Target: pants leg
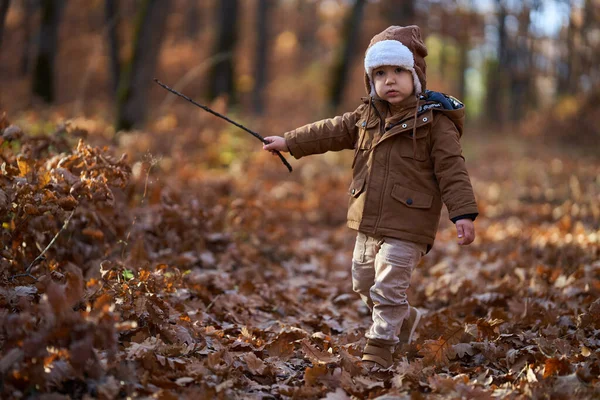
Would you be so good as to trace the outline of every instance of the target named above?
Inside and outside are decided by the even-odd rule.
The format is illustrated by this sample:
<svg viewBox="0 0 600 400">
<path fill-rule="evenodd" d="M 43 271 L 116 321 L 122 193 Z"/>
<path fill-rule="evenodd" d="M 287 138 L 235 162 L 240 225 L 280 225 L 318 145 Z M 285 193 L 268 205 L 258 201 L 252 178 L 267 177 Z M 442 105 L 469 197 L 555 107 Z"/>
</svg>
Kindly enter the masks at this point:
<svg viewBox="0 0 600 400">
<path fill-rule="evenodd" d="M 375 276 L 374 283 L 370 290 L 370 299 L 373 305 L 372 310 L 373 323 L 366 335 L 370 339 L 377 339 L 394 346 L 398 341 L 398 336 L 404 319 L 408 317 L 409 309 L 406 292 L 410 285 L 412 271 L 426 251 L 426 245 L 402 240 L 385 237 L 376 255 L 374 264 Z"/>
<path fill-rule="evenodd" d="M 361 298 L 371 311 L 373 308 L 373 303 L 370 296 L 370 290 L 375 281 L 375 258 L 379 248 L 379 240 L 373 237 L 368 236 L 361 232 L 358 232 L 353 253 L 352 262 L 352 272 L 353 290 L 360 295 Z"/>
</svg>

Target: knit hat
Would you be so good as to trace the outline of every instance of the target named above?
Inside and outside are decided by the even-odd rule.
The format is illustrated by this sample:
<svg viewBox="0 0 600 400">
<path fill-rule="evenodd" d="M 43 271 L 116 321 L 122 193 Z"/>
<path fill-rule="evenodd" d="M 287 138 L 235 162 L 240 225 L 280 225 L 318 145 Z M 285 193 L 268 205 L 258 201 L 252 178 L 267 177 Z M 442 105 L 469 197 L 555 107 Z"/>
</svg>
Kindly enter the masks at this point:
<svg viewBox="0 0 600 400">
<path fill-rule="evenodd" d="M 427 55 L 427 49 L 421 37 L 420 28 L 414 25 L 404 27 L 396 26 L 391 26 L 373 37 L 367 50 L 366 51 L 364 63 L 365 69 L 365 81 L 367 92 L 372 96 L 376 95 L 374 85 L 372 81 L 372 73 L 375 68 L 386 65 L 401 66 L 412 73 L 416 96 L 426 90 L 426 63 L 424 59 Z"/>
</svg>

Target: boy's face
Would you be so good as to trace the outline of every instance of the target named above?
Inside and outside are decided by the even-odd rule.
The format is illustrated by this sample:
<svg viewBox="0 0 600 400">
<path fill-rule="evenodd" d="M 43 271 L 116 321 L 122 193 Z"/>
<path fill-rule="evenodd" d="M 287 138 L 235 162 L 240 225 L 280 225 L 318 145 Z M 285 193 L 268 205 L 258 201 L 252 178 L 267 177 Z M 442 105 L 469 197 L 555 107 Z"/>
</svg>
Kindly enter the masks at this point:
<svg viewBox="0 0 600 400">
<path fill-rule="evenodd" d="M 398 66 L 393 66 L 385 65 L 377 68 L 373 70 L 373 81 L 377 95 L 382 99 L 387 101 L 392 104 L 397 104 L 401 102 L 413 93 L 414 90 L 413 79 L 411 72 Z"/>
</svg>

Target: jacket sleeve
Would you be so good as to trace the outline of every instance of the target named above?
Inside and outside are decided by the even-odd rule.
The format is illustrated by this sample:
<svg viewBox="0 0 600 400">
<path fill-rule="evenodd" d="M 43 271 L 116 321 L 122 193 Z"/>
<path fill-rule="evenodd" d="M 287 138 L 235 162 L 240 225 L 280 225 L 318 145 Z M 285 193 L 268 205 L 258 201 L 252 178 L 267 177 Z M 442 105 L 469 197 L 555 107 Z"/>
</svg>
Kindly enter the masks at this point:
<svg viewBox="0 0 600 400">
<path fill-rule="evenodd" d="M 434 123 L 431 132 L 431 155 L 433 162 L 435 175 L 437 179 L 441 192 L 442 199 L 448 209 L 450 219 L 452 220 L 459 216 L 470 214 L 478 215 L 477 205 L 460 144 L 458 131 L 453 123 L 448 117 L 441 115 Z"/>
<path fill-rule="evenodd" d="M 328 151 L 339 151 L 345 149 L 353 149 L 356 142 L 358 129 L 355 125 L 360 118 L 362 112 L 366 106 L 362 105 L 354 111 L 346 113 L 340 116 L 315 122 L 285 133 L 284 136 L 291 154 L 297 159 L 308 155 L 324 153 Z"/>
</svg>

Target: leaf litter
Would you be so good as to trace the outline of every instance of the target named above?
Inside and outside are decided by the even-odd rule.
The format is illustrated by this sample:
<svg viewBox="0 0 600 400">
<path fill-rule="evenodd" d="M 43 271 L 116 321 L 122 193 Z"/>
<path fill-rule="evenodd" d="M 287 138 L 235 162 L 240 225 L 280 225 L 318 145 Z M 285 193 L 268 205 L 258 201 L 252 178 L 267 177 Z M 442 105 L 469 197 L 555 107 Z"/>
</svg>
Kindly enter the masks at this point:
<svg viewBox="0 0 600 400">
<path fill-rule="evenodd" d="M 435 248 L 415 271 L 409 295 L 412 304 L 427 312 L 414 343 L 397 348 L 395 366 L 384 374 L 369 373 L 359 361 L 370 316 L 351 289 L 349 268 L 353 236 L 344 226 L 343 205 L 347 172 L 332 171 L 328 178 L 313 179 L 308 165 L 301 165 L 296 176 L 282 178 L 264 171 L 268 160 L 261 155 L 249 161 L 258 169 L 238 178 L 233 175 L 192 174 L 184 164 L 173 170 L 133 151 L 133 169 L 127 157 L 116 157 L 110 149 L 70 137 L 68 126 L 46 136 L 31 136 L 4 120 L 1 144 L 0 207 L 2 211 L 0 289 L 0 392 L 5 399 L 51 394 L 83 397 L 238 398 L 376 398 L 380 396 L 454 398 L 596 397 L 600 395 L 600 232 L 600 164 L 552 155 L 507 158 L 507 152 L 491 145 L 470 166 L 482 216 L 476 222 L 478 238 L 472 246 L 462 249 L 455 243 L 453 228 L 443 216 Z M 42 260 L 31 264 L 54 238 Z M 72 220 L 60 231 L 71 212 Z"/>
</svg>

